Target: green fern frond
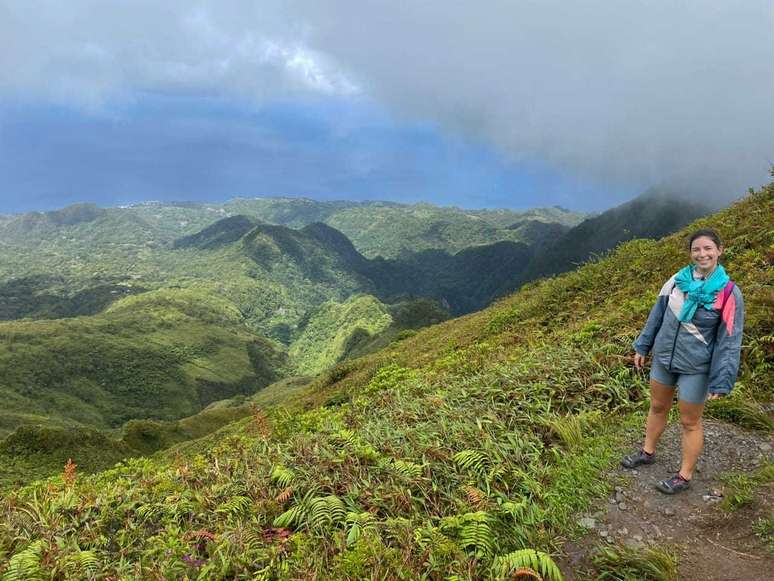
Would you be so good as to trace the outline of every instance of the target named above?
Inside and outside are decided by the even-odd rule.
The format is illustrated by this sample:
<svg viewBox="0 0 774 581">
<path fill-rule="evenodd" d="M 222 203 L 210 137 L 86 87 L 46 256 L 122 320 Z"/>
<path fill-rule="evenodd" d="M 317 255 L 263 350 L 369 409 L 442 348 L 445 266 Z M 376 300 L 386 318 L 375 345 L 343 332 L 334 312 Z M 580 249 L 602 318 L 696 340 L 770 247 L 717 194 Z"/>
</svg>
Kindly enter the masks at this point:
<svg viewBox="0 0 774 581">
<path fill-rule="evenodd" d="M 99 560 L 95 552 L 90 550 L 86 550 L 80 552 L 78 556 L 82 572 L 94 573 L 99 565 Z"/>
<path fill-rule="evenodd" d="M 336 525 L 345 521 L 347 512 L 343 501 L 333 494 L 328 496 L 314 499 L 310 502 L 310 508 L 308 516 L 308 523 L 311 528 L 318 529 Z"/>
<path fill-rule="evenodd" d="M 275 465 L 273 468 L 270 476 L 272 481 L 284 488 L 288 487 L 295 479 L 295 475 L 293 471 L 282 465 Z"/>
<path fill-rule="evenodd" d="M 552 558 L 548 554 L 532 549 L 523 549 L 501 556 L 496 557 L 493 564 L 493 571 L 499 580 L 505 578 L 515 571 L 521 568 L 526 568 L 531 569 L 537 572 L 547 581 L 563 581 L 563 577 L 558 567 Z"/>
<path fill-rule="evenodd" d="M 462 469 L 474 472 L 479 475 L 485 475 L 489 465 L 489 461 L 486 455 L 479 451 L 473 450 L 464 450 L 457 453 L 453 456 L 453 459 Z"/>
<path fill-rule="evenodd" d="M 137 516 L 143 521 L 149 520 L 159 516 L 163 513 L 163 507 L 157 504 L 144 504 L 137 509 Z"/>
<path fill-rule="evenodd" d="M 365 531 L 372 531 L 376 529 L 376 520 L 373 514 L 366 512 L 354 513 L 356 512 L 349 512 L 346 517 L 346 521 L 350 526 L 347 538 L 347 545 L 350 546 L 354 545 Z"/>
<path fill-rule="evenodd" d="M 342 429 L 334 434 L 333 439 L 335 441 L 338 443 L 340 448 L 347 447 L 353 448 L 360 443 L 360 440 L 355 433 L 350 430 L 346 429 Z"/>
<path fill-rule="evenodd" d="M 492 518 L 489 514 L 483 511 L 473 512 L 462 515 L 462 520 L 463 524 L 459 534 L 459 544 L 462 549 L 474 549 L 476 558 L 485 558 L 491 556 L 494 552 L 496 540 L 495 535 L 490 525 Z"/>
<path fill-rule="evenodd" d="M 423 467 L 420 465 L 412 462 L 399 459 L 394 459 L 391 463 L 391 468 L 407 480 L 411 481 L 415 481 L 420 479 L 422 475 Z"/>
<path fill-rule="evenodd" d="M 216 513 L 226 514 L 230 517 L 234 517 L 246 513 L 252 504 L 252 500 L 248 497 L 242 496 L 235 496 L 215 509 Z"/>
<path fill-rule="evenodd" d="M 306 507 L 302 504 L 295 505 L 275 518 L 273 522 L 273 527 L 286 528 L 296 527 L 306 521 Z"/>
<path fill-rule="evenodd" d="M 41 559 L 46 546 L 44 540 L 39 540 L 30 544 L 27 548 L 13 556 L 8 563 L 8 568 L 1 579 L 4 581 L 36 581 L 45 579 L 40 564 Z"/>
</svg>

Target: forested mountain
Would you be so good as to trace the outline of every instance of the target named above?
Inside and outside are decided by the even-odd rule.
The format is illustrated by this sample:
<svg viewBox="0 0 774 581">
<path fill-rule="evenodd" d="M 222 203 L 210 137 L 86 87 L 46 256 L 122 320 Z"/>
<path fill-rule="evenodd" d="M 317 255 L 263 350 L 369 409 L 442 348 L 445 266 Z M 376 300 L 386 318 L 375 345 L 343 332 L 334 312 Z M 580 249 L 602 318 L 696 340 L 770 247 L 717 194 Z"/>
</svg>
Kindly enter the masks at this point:
<svg viewBox="0 0 774 581">
<path fill-rule="evenodd" d="M 579 223 L 586 215 L 556 207 L 535 209 L 522 212 L 506 210 L 467 210 L 451 207 L 440 207 L 425 203 L 410 205 L 385 202 L 325 202 L 293 198 L 257 198 L 234 200 L 222 206 L 229 212 L 249 215 L 268 222 L 299 228 L 314 222 L 323 222 L 342 232 L 365 257 L 399 258 L 427 250 L 440 250 L 453 254 L 472 246 L 505 241 L 519 242 L 529 245 L 544 242 L 546 229 L 553 227 L 571 227 Z"/>
<path fill-rule="evenodd" d="M 551 244 L 540 247 L 529 268 L 524 270 L 521 281 L 532 280 L 543 276 L 565 272 L 592 258 L 603 254 L 623 242 L 637 238 L 659 238 L 677 230 L 711 211 L 709 206 L 673 193 L 656 190 L 651 190 L 628 202 L 585 220 L 555 239 Z"/>
<path fill-rule="evenodd" d="M 532 567 L 548 580 L 560 578 L 551 557 L 574 529 L 578 513 L 588 508 L 592 499 L 613 492 L 610 471 L 633 424 L 640 430 L 647 378 L 631 366 L 631 346 L 663 281 L 686 263 L 685 230 L 658 241 L 628 241 L 602 259 L 557 277 L 535 283 L 480 312 L 430 327 L 365 357 L 341 363 L 307 385 L 276 384 L 256 396 L 266 407 L 212 435 L 150 458 L 138 458 L 90 478 L 69 464 L 63 475 L 7 494 L 0 508 L 0 560 L 8 561 L 7 571 L 50 577 L 65 569 L 73 576 L 156 578 L 370 578 L 512 578 Z M 724 211 L 689 225 L 717 228 L 727 243 L 725 266 L 746 297 L 745 348 L 739 383 L 733 397 L 709 404 L 707 413 L 770 431 L 771 421 L 757 402 L 771 398 L 773 317 L 770 293 L 774 272 L 771 268 L 774 183 Z M 252 231 L 220 248 L 252 250 Z M 258 225 L 255 240 L 279 247 L 281 239 Z M 381 309 L 355 300 L 347 311 Z M 315 236 L 308 232 L 284 242 L 289 246 Z M 259 257 L 276 256 L 270 248 Z"/>
<path fill-rule="evenodd" d="M 642 214 L 638 204 L 597 217 L 586 234 L 587 222 L 571 231 L 563 224 L 501 211 L 464 212 L 418 205 L 312 203 L 302 199 L 293 213 L 288 200 L 272 199 L 268 218 L 298 224 L 312 217 L 356 215 L 367 211 L 405 226 L 426 212 L 429 224 L 452 215 L 458 228 L 468 221 L 521 234 L 544 243 L 526 244 L 507 240 L 470 246 L 456 253 L 431 248 L 390 258 L 363 256 L 343 233 L 323 222 L 312 222 L 295 229 L 222 208 L 183 203 L 106 209 L 83 203 L 56 211 L 7 217 L 0 221 L 0 320 L 0 393 L 7 403 L 0 415 L 0 437 L 22 426 L 40 424 L 56 429 L 72 426 L 103 430 L 122 428 L 121 455 L 156 449 L 201 432 L 173 423 L 192 414 L 209 414 L 199 425 L 213 427 L 248 411 L 236 398 L 226 411 L 208 412 L 211 402 L 248 396 L 270 383 L 295 374 L 317 374 L 348 358 L 379 349 L 417 329 L 482 308 L 530 278 L 528 272 L 546 264 L 546 244 L 561 233 L 574 238 L 573 250 L 596 239 L 597 248 L 620 239 L 621 229 Z M 666 208 L 639 235 L 664 227 Z M 538 211 L 539 216 L 566 217 L 564 210 Z M 608 237 L 593 237 L 607 228 Z M 136 421 L 128 433 L 125 422 Z"/>
</svg>

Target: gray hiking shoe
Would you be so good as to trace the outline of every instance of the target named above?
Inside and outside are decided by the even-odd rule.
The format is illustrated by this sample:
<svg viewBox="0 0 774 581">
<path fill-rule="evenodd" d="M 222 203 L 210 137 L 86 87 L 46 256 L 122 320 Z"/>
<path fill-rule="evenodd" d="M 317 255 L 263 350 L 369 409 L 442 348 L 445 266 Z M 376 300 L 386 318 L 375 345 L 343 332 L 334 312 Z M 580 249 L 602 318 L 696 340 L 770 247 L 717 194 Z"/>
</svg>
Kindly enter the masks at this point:
<svg viewBox="0 0 774 581">
<path fill-rule="evenodd" d="M 655 452 L 651 454 L 646 453 L 642 448 L 640 450 L 632 454 L 624 456 L 621 462 L 622 466 L 629 469 L 633 469 L 641 465 L 647 465 L 655 463 Z"/>
<path fill-rule="evenodd" d="M 656 484 L 656 489 L 665 494 L 672 495 L 681 492 L 690 488 L 690 481 L 685 479 L 678 472 L 676 475 L 668 479 L 661 481 Z"/>
</svg>

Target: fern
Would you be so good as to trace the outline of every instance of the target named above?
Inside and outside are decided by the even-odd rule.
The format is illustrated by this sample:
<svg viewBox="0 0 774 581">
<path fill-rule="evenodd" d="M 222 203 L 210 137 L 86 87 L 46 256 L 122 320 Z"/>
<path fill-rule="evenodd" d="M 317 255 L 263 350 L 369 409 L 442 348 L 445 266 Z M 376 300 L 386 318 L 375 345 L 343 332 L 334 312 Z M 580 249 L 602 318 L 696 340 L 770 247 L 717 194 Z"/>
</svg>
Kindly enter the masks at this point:
<svg viewBox="0 0 774 581">
<path fill-rule="evenodd" d="M 281 504 L 285 504 L 292 496 L 294 491 L 292 487 L 286 487 L 274 498 L 275 502 Z"/>
<path fill-rule="evenodd" d="M 390 464 L 391 468 L 408 481 L 418 481 L 421 477 L 423 468 L 422 466 L 412 462 L 399 459 L 395 459 Z"/>
<path fill-rule="evenodd" d="M 294 527 L 299 528 L 305 526 L 311 529 L 321 530 L 331 526 L 335 526 L 345 522 L 347 514 L 343 501 L 333 494 L 328 496 L 311 498 L 307 496 L 298 503 L 283 513 L 276 517 L 273 523 L 274 527 L 287 528 Z"/>
<path fill-rule="evenodd" d="M 471 513 L 463 515 L 463 525 L 459 535 L 461 549 L 474 549 L 476 558 L 485 558 L 490 556 L 494 553 L 495 543 L 495 536 L 490 526 L 492 518 L 489 514 L 483 511 Z"/>
<path fill-rule="evenodd" d="M 299 505 L 295 505 L 275 518 L 273 522 L 273 527 L 286 528 L 297 527 L 306 521 L 306 507 L 302 504 Z"/>
<path fill-rule="evenodd" d="M 487 504 L 488 500 L 487 494 L 481 490 L 473 486 L 467 486 L 461 487 L 469 504 L 476 508 L 481 508 Z"/>
<path fill-rule="evenodd" d="M 67 557 L 65 564 L 65 570 L 80 578 L 90 576 L 97 572 L 100 562 L 94 550 L 87 550 L 85 551 L 79 551 Z"/>
<path fill-rule="evenodd" d="M 339 449 L 346 447 L 352 448 L 358 445 L 360 441 L 356 434 L 350 430 L 346 429 L 342 429 L 333 435 L 333 439 L 339 444 Z"/>
<path fill-rule="evenodd" d="M 313 499 L 310 504 L 310 509 L 308 517 L 308 524 L 310 528 L 317 529 L 325 528 L 330 525 L 335 525 L 345 521 L 346 517 L 346 510 L 343 502 L 336 495 L 329 495 L 329 496 Z"/>
<path fill-rule="evenodd" d="M 272 470 L 270 477 L 273 482 L 284 488 L 288 487 L 295 479 L 295 473 L 283 465 L 276 465 Z"/>
<path fill-rule="evenodd" d="M 346 522 L 350 525 L 347 537 L 347 545 L 350 546 L 354 545 L 359 539 L 364 531 L 371 531 L 376 529 L 376 519 L 370 512 L 362 512 L 358 513 L 352 512 L 348 512 L 346 518 Z"/>
<path fill-rule="evenodd" d="M 518 570 L 525 569 L 529 569 L 538 573 L 547 581 L 563 581 L 562 575 L 557 565 L 549 555 L 540 551 L 529 549 L 523 549 L 505 555 L 496 557 L 492 568 L 494 573 L 501 579 L 514 574 Z"/>
<path fill-rule="evenodd" d="M 217 507 L 215 510 L 216 513 L 225 514 L 229 517 L 235 517 L 247 512 L 252 503 L 251 499 L 245 496 L 233 496 L 231 499 Z"/>
<path fill-rule="evenodd" d="M 493 520 L 492 516 L 482 510 L 477 512 L 467 513 L 450 517 L 446 517 L 441 520 L 440 527 L 444 533 L 448 534 L 457 539 L 459 547 L 464 550 L 471 551 L 476 558 L 489 558 L 494 552 L 496 538 L 491 526 Z"/>
<path fill-rule="evenodd" d="M 453 460 L 462 468 L 482 476 L 486 474 L 489 466 L 489 461 L 486 455 L 479 451 L 473 450 L 464 450 L 457 453 L 453 456 Z"/>
<path fill-rule="evenodd" d="M 14 555 L 10 560 L 8 564 L 8 569 L 3 576 L 2 581 L 36 581 L 44 579 L 44 575 L 40 565 L 41 558 L 46 546 L 43 540 L 39 540 L 32 543 L 24 550 Z"/>
</svg>

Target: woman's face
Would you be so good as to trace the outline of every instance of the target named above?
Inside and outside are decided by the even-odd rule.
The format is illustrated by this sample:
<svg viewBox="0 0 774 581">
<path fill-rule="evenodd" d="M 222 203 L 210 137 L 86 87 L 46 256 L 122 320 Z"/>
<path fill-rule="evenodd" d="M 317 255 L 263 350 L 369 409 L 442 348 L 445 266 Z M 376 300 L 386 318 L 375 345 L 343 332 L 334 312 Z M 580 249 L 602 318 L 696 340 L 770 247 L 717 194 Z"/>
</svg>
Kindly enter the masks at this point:
<svg viewBox="0 0 774 581">
<path fill-rule="evenodd" d="M 719 257 L 722 253 L 722 247 L 719 248 L 711 238 L 704 236 L 696 238 L 692 243 L 690 252 L 692 260 L 696 265 L 699 271 L 705 273 L 710 273 L 716 268 Z"/>
</svg>

